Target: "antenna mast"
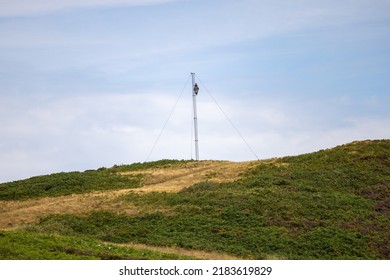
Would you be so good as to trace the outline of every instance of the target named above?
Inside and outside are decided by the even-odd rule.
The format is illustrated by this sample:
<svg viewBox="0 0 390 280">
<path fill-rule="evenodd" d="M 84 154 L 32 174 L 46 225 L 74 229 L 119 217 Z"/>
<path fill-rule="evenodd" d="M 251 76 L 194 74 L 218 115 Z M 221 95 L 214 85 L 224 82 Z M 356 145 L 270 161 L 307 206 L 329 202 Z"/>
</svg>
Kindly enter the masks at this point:
<svg viewBox="0 0 390 280">
<path fill-rule="evenodd" d="M 197 112 L 196 97 L 198 93 L 199 89 L 198 85 L 195 82 L 195 73 L 191 73 L 192 77 L 192 87 L 193 105 L 194 121 L 194 125 L 195 143 L 195 152 L 196 160 L 199 160 L 199 154 L 198 135 L 198 129 L 197 116 Z"/>
</svg>

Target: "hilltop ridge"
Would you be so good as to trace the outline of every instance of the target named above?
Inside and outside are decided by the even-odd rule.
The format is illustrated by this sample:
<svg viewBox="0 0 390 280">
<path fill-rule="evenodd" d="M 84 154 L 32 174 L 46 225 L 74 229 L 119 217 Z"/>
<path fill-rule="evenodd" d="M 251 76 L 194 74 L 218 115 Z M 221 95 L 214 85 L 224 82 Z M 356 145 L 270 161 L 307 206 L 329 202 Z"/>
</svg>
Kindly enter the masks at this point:
<svg viewBox="0 0 390 280">
<path fill-rule="evenodd" d="M 16 258 L 106 258 L 101 252 L 90 252 L 88 248 L 67 244 L 87 239 L 98 244 L 110 243 L 118 252 L 111 258 L 139 258 L 140 249 L 147 258 L 198 258 L 293 259 L 390 259 L 390 140 L 367 140 L 354 142 L 307 154 L 249 162 L 163 160 L 156 162 L 131 164 L 78 172 L 60 173 L 0 184 L 0 231 L 0 256 L 5 259 Z M 32 254 L 30 239 L 47 240 L 40 244 L 42 253 L 37 255 Z M 4 242 L 17 236 L 19 253 L 13 253 Z M 52 245 L 57 242 L 63 245 Z"/>
</svg>

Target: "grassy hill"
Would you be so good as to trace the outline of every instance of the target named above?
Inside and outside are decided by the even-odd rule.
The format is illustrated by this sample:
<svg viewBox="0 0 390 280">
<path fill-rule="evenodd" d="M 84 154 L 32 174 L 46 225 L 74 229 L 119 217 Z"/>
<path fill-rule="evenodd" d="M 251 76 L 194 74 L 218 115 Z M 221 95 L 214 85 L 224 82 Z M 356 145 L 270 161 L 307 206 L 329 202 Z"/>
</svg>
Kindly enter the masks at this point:
<svg viewBox="0 0 390 280">
<path fill-rule="evenodd" d="M 390 259 L 390 140 L 385 140 L 356 142 L 304 155 L 251 162 L 235 163 L 220 161 L 187 161 L 165 160 L 149 163 L 117 166 L 82 172 L 62 173 L 36 177 L 25 180 L 0 184 L 0 259 L 177 259 L 196 258 L 227 259 L 231 258 L 256 259 Z"/>
</svg>

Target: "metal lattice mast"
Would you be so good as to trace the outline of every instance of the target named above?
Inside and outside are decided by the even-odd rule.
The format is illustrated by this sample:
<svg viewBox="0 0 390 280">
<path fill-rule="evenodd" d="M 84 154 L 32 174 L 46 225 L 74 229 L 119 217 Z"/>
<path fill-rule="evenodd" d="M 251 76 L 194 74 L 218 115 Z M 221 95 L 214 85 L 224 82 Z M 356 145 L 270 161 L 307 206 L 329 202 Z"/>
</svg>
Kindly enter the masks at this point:
<svg viewBox="0 0 390 280">
<path fill-rule="evenodd" d="M 197 112 L 196 96 L 197 96 L 199 89 L 198 85 L 195 82 L 195 73 L 191 73 L 192 77 L 192 86 L 193 104 L 194 121 L 194 125 L 195 143 L 195 152 L 196 160 L 199 160 L 199 150 L 198 131 Z"/>
</svg>

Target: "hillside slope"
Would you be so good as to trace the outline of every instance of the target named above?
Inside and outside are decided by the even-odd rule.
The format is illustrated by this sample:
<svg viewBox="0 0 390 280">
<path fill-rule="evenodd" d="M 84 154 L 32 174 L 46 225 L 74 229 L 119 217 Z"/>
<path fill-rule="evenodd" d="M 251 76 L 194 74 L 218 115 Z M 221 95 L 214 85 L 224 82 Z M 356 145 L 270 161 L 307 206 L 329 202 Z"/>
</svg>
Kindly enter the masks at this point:
<svg viewBox="0 0 390 280">
<path fill-rule="evenodd" d="M 54 174 L 0 185 L 0 245 L 0 258 L 6 259 L 15 258 L 126 258 L 202 258 L 225 259 L 233 258 L 264 259 L 390 259 L 390 140 L 377 140 L 350 143 L 335 148 L 298 156 L 251 162 L 236 163 L 221 161 L 184 161 L 166 160 L 150 163 L 117 166 L 90 171 Z M 107 243 L 119 253 L 111 254 L 91 251 L 88 247 L 78 247 L 77 239 L 82 243 L 94 242 L 104 249 Z M 33 248 L 30 239 L 46 240 L 40 254 L 31 255 Z M 9 244 L 9 240 L 15 240 L 19 249 L 15 254 Z"/>
<path fill-rule="evenodd" d="M 0 229 L 10 229 L 36 222 L 44 215 L 65 213 L 74 214 L 87 213 L 94 210 L 109 210 L 131 214 L 139 213 L 138 208 L 131 204 L 118 202 L 118 197 L 123 196 L 131 192 L 139 193 L 160 192 L 173 193 L 203 181 L 216 182 L 226 182 L 233 181 L 238 178 L 240 174 L 256 163 L 250 162 L 237 163 L 222 161 L 202 161 L 198 162 L 190 161 L 162 161 L 154 163 L 155 167 L 134 168 L 136 166 L 121 166 L 110 169 L 111 177 L 122 177 L 127 184 L 117 186 L 121 180 L 112 180 L 111 187 L 103 191 L 97 191 L 89 187 L 84 187 L 89 185 L 80 173 L 74 172 L 49 175 L 7 184 L 3 184 L 4 188 L 0 190 L 3 200 L 0 200 Z M 71 190 L 73 185 L 75 192 L 70 195 L 62 195 L 61 186 Z M 47 191 L 37 191 L 32 195 L 30 190 L 38 187 Z M 83 174 L 90 178 L 91 170 Z M 78 182 L 71 176 L 75 174 L 79 178 Z M 52 192 L 53 189 L 60 189 L 56 192 Z M 104 168 L 101 172 L 108 172 Z M 94 170 L 92 173 L 98 174 Z M 9 199 L 10 197 L 19 199 Z"/>
</svg>

